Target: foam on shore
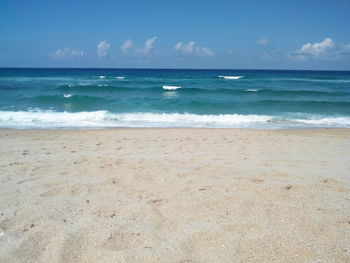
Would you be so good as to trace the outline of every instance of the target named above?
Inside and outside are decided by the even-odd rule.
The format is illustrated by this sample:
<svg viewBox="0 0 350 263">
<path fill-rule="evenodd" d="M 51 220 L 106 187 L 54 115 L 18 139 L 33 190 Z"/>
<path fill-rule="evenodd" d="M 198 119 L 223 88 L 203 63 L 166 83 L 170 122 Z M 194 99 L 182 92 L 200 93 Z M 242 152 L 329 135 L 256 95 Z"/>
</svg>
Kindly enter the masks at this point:
<svg viewBox="0 0 350 263">
<path fill-rule="evenodd" d="M 0 127 L 23 128 L 67 128 L 96 127 L 212 127 L 235 128 L 258 128 L 268 129 L 291 128 L 326 127 L 350 127 L 350 118 L 346 117 L 324 117 L 310 116 L 307 118 L 301 118 L 301 116 L 297 118 L 276 116 L 247 114 L 248 115 L 236 114 L 203 115 L 186 113 L 113 113 L 106 111 L 76 112 L 77 113 L 67 112 L 41 111 L 0 111 Z"/>
</svg>

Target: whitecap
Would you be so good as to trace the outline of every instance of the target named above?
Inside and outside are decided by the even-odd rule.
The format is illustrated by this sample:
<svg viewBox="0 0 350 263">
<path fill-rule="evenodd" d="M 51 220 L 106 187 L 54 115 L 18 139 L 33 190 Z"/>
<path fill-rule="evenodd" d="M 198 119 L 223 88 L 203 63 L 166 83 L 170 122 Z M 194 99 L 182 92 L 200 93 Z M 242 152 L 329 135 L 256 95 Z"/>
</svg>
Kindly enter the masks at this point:
<svg viewBox="0 0 350 263">
<path fill-rule="evenodd" d="M 118 76 L 114 78 L 118 79 L 125 79 L 125 77 L 123 76 Z"/>
<path fill-rule="evenodd" d="M 166 90 L 176 90 L 182 88 L 179 86 L 168 86 L 167 85 L 163 86 L 163 89 Z"/>
<path fill-rule="evenodd" d="M 306 119 L 281 116 L 261 115 L 247 114 L 249 115 L 237 114 L 221 114 L 203 115 L 187 113 L 152 113 L 148 112 L 140 113 L 113 113 L 105 111 L 77 112 L 62 112 L 33 110 L 34 111 L 0 111 L 0 127 L 11 128 L 70 128 L 89 127 L 93 128 L 102 127 L 192 127 L 253 128 L 264 128 L 271 129 L 291 127 L 339 127 L 350 128 L 350 117 L 310 116 Z"/>
<path fill-rule="evenodd" d="M 65 94 L 63 95 L 65 98 L 69 98 L 73 96 L 73 94 Z"/>
<path fill-rule="evenodd" d="M 249 92 L 256 92 L 260 90 L 258 89 L 247 89 L 244 91 Z"/>
<path fill-rule="evenodd" d="M 218 76 L 219 78 L 230 79 L 240 79 L 245 77 L 243 76 Z"/>
<path fill-rule="evenodd" d="M 349 127 L 350 122 L 350 118 L 348 117 L 325 117 L 327 118 L 323 118 L 299 119 L 294 119 L 292 120 L 296 123 L 306 124 L 316 126 L 321 126 L 341 127 Z"/>
<path fill-rule="evenodd" d="M 107 77 L 102 75 L 98 77 L 101 79 L 105 79 Z"/>
</svg>

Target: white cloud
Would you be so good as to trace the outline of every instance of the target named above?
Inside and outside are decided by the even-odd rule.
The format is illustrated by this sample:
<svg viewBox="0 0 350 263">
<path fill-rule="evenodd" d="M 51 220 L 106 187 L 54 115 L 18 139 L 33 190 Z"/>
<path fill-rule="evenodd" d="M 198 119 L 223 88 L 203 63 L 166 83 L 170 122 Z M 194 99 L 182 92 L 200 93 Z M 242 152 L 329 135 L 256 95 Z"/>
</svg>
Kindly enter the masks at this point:
<svg viewBox="0 0 350 263">
<path fill-rule="evenodd" d="M 81 50 L 75 50 L 69 47 L 66 47 L 62 49 L 59 49 L 50 54 L 51 57 L 58 60 L 74 58 L 79 58 L 85 56 L 85 52 Z"/>
<path fill-rule="evenodd" d="M 106 41 L 100 41 L 97 46 L 97 53 L 98 57 L 105 57 L 109 56 L 109 50 L 111 46 L 111 44 Z"/>
<path fill-rule="evenodd" d="M 148 51 L 152 50 L 154 42 L 157 40 L 157 37 L 154 37 L 147 39 L 145 43 L 144 48 L 147 52 Z"/>
<path fill-rule="evenodd" d="M 147 55 L 151 54 L 153 50 L 153 46 L 155 42 L 157 39 L 157 37 L 154 37 L 147 39 L 143 47 L 136 49 L 136 53 L 138 53 L 140 55 Z"/>
<path fill-rule="evenodd" d="M 130 49 L 132 49 L 134 46 L 134 44 L 132 40 L 129 39 L 125 41 L 120 48 L 121 48 L 121 49 L 124 53 L 128 53 Z"/>
<path fill-rule="evenodd" d="M 257 39 L 257 44 L 264 46 L 268 44 L 269 42 L 269 38 L 265 36 L 263 37 L 258 40 Z"/>
<path fill-rule="evenodd" d="M 147 39 L 142 47 L 135 47 L 135 46 L 132 40 L 129 39 L 124 42 L 121 47 L 120 47 L 124 54 L 132 54 L 142 56 L 146 56 L 152 54 L 152 53 L 154 49 L 154 44 L 157 39 L 158 39 L 156 36 L 148 39 Z"/>
<path fill-rule="evenodd" d="M 322 41 L 317 43 L 308 43 L 304 45 L 299 49 L 295 52 L 298 54 L 308 56 L 319 56 L 325 53 L 334 47 L 335 43 L 331 38 L 327 38 Z"/>
<path fill-rule="evenodd" d="M 214 55 L 214 52 L 209 48 L 205 46 L 201 47 L 202 46 L 197 46 L 195 42 L 193 41 L 189 41 L 187 44 L 182 42 L 178 42 L 174 47 L 175 50 L 179 52 L 183 55 L 196 56 L 205 57 L 209 57 Z"/>
<path fill-rule="evenodd" d="M 318 60 L 339 60 L 348 58 L 350 54 L 350 44 L 344 44 L 340 43 L 338 44 L 330 38 L 325 38 L 323 41 L 315 43 L 310 43 L 304 44 L 301 48 L 297 50 L 289 56 L 294 59 L 301 60 L 317 59 Z"/>
</svg>

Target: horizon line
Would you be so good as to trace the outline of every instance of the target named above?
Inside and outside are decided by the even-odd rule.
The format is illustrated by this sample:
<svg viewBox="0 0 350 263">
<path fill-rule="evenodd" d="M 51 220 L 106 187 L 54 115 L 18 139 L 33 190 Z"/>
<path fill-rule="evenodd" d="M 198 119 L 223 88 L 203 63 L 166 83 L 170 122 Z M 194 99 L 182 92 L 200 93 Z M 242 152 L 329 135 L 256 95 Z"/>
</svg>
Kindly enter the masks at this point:
<svg viewBox="0 0 350 263">
<path fill-rule="evenodd" d="M 350 70 L 345 70 L 343 69 L 339 70 L 329 69 L 331 70 L 325 69 L 254 69 L 240 68 L 242 69 L 236 68 L 157 68 L 159 67 L 150 68 L 134 67 L 136 68 L 126 67 L 73 67 L 4 67 L 0 66 L 0 69 L 92 69 L 109 70 L 107 69 L 116 70 L 130 70 L 134 69 L 139 70 L 237 70 L 242 71 L 246 70 L 263 71 L 324 71 L 345 72 L 350 72 Z"/>
</svg>

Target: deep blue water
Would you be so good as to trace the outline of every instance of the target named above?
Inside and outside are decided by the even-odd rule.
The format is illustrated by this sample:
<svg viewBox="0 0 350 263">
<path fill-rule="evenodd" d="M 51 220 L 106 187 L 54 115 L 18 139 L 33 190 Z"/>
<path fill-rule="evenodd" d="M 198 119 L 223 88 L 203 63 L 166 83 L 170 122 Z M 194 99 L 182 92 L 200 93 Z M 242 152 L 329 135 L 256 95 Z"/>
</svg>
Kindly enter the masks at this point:
<svg viewBox="0 0 350 263">
<path fill-rule="evenodd" d="M 350 127 L 350 72 L 320 71 L 235 70 L 177 70 L 155 69 L 9 69 L 1 68 L 0 73 L 0 127 L 29 128 L 54 127 L 223 127 L 276 128 L 338 127 Z"/>
</svg>

